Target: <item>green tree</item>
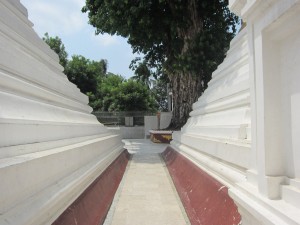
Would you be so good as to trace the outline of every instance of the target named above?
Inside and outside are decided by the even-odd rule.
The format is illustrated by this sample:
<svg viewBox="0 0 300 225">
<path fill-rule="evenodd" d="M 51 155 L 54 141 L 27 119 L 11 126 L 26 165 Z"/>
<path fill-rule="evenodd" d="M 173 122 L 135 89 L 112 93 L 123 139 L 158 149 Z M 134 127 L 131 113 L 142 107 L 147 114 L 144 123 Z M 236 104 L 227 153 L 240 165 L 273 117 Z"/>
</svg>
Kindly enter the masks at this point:
<svg viewBox="0 0 300 225">
<path fill-rule="evenodd" d="M 157 107 L 155 103 L 155 100 L 151 94 L 151 93 L 148 87 L 140 82 L 138 82 L 133 80 L 129 80 L 125 82 L 124 82 L 119 86 L 118 91 L 116 97 L 116 104 L 118 108 L 119 111 L 154 111 Z"/>
<path fill-rule="evenodd" d="M 98 99 L 102 99 L 102 106 L 101 110 L 104 111 L 154 111 L 157 109 L 157 105 L 153 96 L 150 91 L 148 87 L 140 82 L 131 79 L 127 81 L 122 76 L 113 74 L 109 72 L 104 79 L 99 87 L 99 96 L 102 96 Z"/>
<path fill-rule="evenodd" d="M 89 104 L 93 109 L 93 111 L 102 110 L 103 104 L 103 99 L 102 101 L 103 96 L 101 96 L 101 92 L 100 92 L 103 80 L 106 78 L 107 74 L 107 60 L 100 60 L 99 62 L 95 61 L 91 61 L 89 64 L 89 71 L 94 74 L 94 77 L 96 77 L 96 91 L 94 92 L 89 92 L 85 93 L 89 96 Z"/>
<path fill-rule="evenodd" d="M 158 105 L 158 109 L 161 111 L 168 111 L 168 100 L 167 85 L 167 81 L 164 80 L 160 78 L 160 79 L 155 80 L 152 88 L 151 91 L 155 100 Z"/>
<path fill-rule="evenodd" d="M 70 61 L 66 60 L 68 55 L 65 49 L 64 45 L 59 37 L 50 37 L 48 33 L 45 33 L 43 39 L 50 47 L 53 50 L 57 53 L 59 57 L 60 63 L 64 68 L 64 72 L 72 83 L 76 84 L 80 91 L 89 96 L 89 104 L 94 110 L 101 110 L 103 106 L 103 102 L 102 97 L 100 92 L 101 84 L 107 73 L 107 67 L 108 63 L 107 60 L 94 61 L 88 59 L 83 56 L 79 55 L 73 55 Z"/>
<path fill-rule="evenodd" d="M 71 60 L 67 64 L 65 69 L 65 73 L 71 82 L 77 85 L 81 92 L 89 96 L 89 104 L 93 109 L 95 111 L 101 109 L 103 105 L 101 93 L 99 92 L 101 85 L 103 81 L 106 76 L 107 70 L 107 60 L 94 61 L 88 59 L 83 56 L 77 55 L 73 55 Z"/>
<path fill-rule="evenodd" d="M 119 108 L 116 102 L 116 95 L 118 94 L 120 85 L 124 82 L 125 79 L 122 76 L 113 74 L 114 73 L 108 73 L 107 75 L 99 87 L 98 86 L 99 98 L 97 99 L 102 99 L 102 104 L 100 109 L 103 111 L 114 111 L 119 110 Z"/>
<path fill-rule="evenodd" d="M 173 95 L 173 102 L 174 106 L 172 124 L 176 129 L 185 124 L 193 104 L 205 89 L 210 78 L 212 72 L 223 59 L 230 41 L 234 35 L 237 18 L 228 10 L 228 0 L 188 0 L 184 1 L 178 0 L 142 0 L 138 1 L 118 0 L 86 0 L 86 4 L 82 12 L 88 12 L 89 21 L 96 29 L 96 33 L 103 33 L 116 34 L 128 38 L 128 43 L 132 45 L 133 52 L 141 53 L 145 55 L 144 59 L 151 67 L 156 68 L 157 71 L 167 75 L 171 84 Z"/>
<path fill-rule="evenodd" d="M 146 61 L 142 61 L 144 62 L 139 62 L 137 66 L 134 67 L 133 68 L 131 64 L 131 68 L 135 69 L 134 76 L 131 78 L 138 81 L 144 84 L 149 88 L 150 88 L 151 84 L 151 78 L 152 74 L 150 68 L 148 66 Z"/>
<path fill-rule="evenodd" d="M 86 94 L 90 92 L 91 93 L 95 95 L 97 91 L 97 88 L 100 84 L 101 83 L 106 72 L 107 64 L 105 60 L 102 60 L 98 62 L 89 60 L 83 56 L 79 55 L 73 55 L 71 60 L 67 63 L 65 70 L 65 73 L 70 81 L 77 85 L 77 86 L 81 91 L 82 92 Z"/>
<path fill-rule="evenodd" d="M 79 55 L 73 55 L 71 60 L 69 61 L 65 70 L 65 73 L 70 81 L 75 84 L 76 84 L 80 91 L 86 94 L 86 93 L 90 92 L 94 93 L 96 92 L 97 84 L 96 76 L 92 73 L 91 72 L 89 68 L 90 61 L 84 57 Z"/>
<path fill-rule="evenodd" d="M 48 33 L 45 33 L 43 38 L 42 38 L 49 46 L 52 50 L 58 54 L 59 59 L 59 63 L 65 68 L 67 64 L 68 60 L 67 59 L 68 55 L 65 49 L 65 47 L 61 40 L 58 36 L 54 37 L 50 37 Z"/>
</svg>

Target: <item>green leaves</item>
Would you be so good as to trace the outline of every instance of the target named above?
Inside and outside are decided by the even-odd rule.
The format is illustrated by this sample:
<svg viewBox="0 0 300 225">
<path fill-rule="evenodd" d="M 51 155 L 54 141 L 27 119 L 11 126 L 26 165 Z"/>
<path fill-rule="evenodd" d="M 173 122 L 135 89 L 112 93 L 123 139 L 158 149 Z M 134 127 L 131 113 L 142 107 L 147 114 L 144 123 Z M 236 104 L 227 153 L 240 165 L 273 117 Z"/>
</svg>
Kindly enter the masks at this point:
<svg viewBox="0 0 300 225">
<path fill-rule="evenodd" d="M 64 72 L 72 83 L 76 84 L 80 91 L 89 96 L 89 103 L 93 110 L 112 111 L 154 111 L 158 108 L 154 98 L 147 85 L 137 81 L 131 80 L 127 81 L 122 76 L 109 73 L 107 73 L 107 61 L 105 60 L 96 61 L 90 60 L 80 55 L 73 55 L 71 60 L 67 61 L 67 55 L 63 43 L 59 37 L 51 38 L 46 32 L 44 39 L 47 44 L 57 53 L 65 69 Z M 142 65 L 138 70 L 138 75 L 146 79 L 150 77 L 150 70 Z"/>
<path fill-rule="evenodd" d="M 99 89 L 100 94 L 99 98 L 103 99 L 103 104 L 100 110 L 105 111 L 150 111 L 155 110 L 157 106 L 153 97 L 149 89 L 143 84 L 137 81 L 132 80 L 126 80 L 119 75 L 109 74 L 103 81 Z"/>
<path fill-rule="evenodd" d="M 79 55 L 73 55 L 71 60 L 68 63 L 65 69 L 65 73 L 70 81 L 77 85 L 77 86 L 81 91 L 82 92 L 86 94 L 90 92 L 95 95 L 97 91 L 97 87 L 105 75 L 107 67 L 107 63 L 104 59 L 98 62 L 94 61 L 91 61 L 83 56 Z"/>
<path fill-rule="evenodd" d="M 195 72 L 200 63 L 197 55 L 192 55 L 197 52 L 201 52 L 210 56 L 212 51 L 220 52 L 214 60 L 218 63 L 223 59 L 225 51 L 231 38 L 234 36 L 235 26 L 237 19 L 227 8 L 227 1 L 219 0 L 199 0 L 194 1 L 190 0 L 186 1 L 146 0 L 135 1 L 121 0 L 117 1 L 93 0 L 87 0 L 83 11 L 88 13 L 91 24 L 103 32 L 107 32 L 111 34 L 116 33 L 125 37 L 129 37 L 128 41 L 132 46 L 134 52 L 145 54 L 145 59 L 150 66 L 157 67 L 163 66 L 168 71 L 175 63 L 176 67 L 171 69 L 172 72 L 177 71 L 186 71 L 190 69 Z M 203 68 L 206 74 L 210 74 L 213 68 Z M 204 39 L 198 44 L 198 36 L 204 36 Z M 208 58 L 201 55 L 201 60 Z M 217 42 L 224 42 L 221 45 Z"/>
<path fill-rule="evenodd" d="M 139 64 L 135 68 L 135 76 L 134 76 L 131 78 L 140 82 L 145 85 L 146 85 L 146 87 L 150 88 L 151 84 L 151 80 L 150 79 L 152 75 L 152 73 L 146 62 L 147 61 L 145 61 L 137 63 Z"/>
<path fill-rule="evenodd" d="M 195 96 L 190 95 L 182 102 L 174 101 L 175 111 L 184 111 L 186 115 L 181 115 L 186 119 L 188 116 L 188 110 L 177 110 L 184 105 L 188 105 L 184 102 L 192 103 L 203 91 L 202 87 L 206 87 L 212 73 L 223 60 L 230 41 L 234 36 L 237 17 L 228 10 L 228 0 L 147 0 L 115 0 L 111 1 L 107 0 L 86 0 L 86 5 L 82 10 L 88 13 L 90 23 L 99 31 L 111 34 L 116 33 L 124 37 L 128 37 L 128 42 L 132 47 L 134 53 L 142 53 L 144 56 L 144 60 L 151 71 L 154 69 L 161 75 L 168 75 L 170 79 L 175 76 L 179 75 L 186 76 L 192 75 L 199 84 L 194 87 L 199 89 L 193 92 Z M 142 80 L 148 76 L 144 69 L 140 68 L 135 75 L 137 79 Z M 186 86 L 187 79 L 180 79 L 180 86 Z M 186 106 L 188 109 L 192 106 Z"/>
<path fill-rule="evenodd" d="M 59 63 L 65 68 L 66 65 L 68 61 L 67 59 L 68 55 L 65 49 L 65 47 L 61 40 L 58 36 L 54 37 L 50 37 L 48 33 L 45 33 L 43 38 L 42 38 L 49 46 L 52 50 L 56 52 L 59 58 Z"/>
</svg>

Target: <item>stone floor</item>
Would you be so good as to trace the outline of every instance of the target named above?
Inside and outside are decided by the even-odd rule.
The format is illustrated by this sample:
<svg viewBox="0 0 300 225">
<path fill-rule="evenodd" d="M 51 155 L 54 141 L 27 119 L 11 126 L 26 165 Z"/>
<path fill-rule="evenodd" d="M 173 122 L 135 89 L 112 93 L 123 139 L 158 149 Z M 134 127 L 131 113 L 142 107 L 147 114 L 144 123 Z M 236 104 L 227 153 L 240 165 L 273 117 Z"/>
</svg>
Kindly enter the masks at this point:
<svg viewBox="0 0 300 225">
<path fill-rule="evenodd" d="M 155 144 L 147 140 L 142 139 L 136 140 L 123 140 L 125 144 L 125 147 L 133 156 L 128 166 L 123 179 L 116 194 L 115 198 L 104 224 L 109 225 L 190 225 L 180 200 L 170 177 L 167 169 L 159 154 L 166 148 L 167 144 Z"/>
</svg>

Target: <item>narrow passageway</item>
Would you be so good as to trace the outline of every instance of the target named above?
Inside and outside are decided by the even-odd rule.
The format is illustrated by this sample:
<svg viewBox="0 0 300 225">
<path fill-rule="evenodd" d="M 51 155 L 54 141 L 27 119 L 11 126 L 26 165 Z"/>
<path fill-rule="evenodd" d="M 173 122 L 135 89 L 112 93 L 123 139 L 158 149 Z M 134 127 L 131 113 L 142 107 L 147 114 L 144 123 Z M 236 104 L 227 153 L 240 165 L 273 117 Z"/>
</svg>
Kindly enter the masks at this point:
<svg viewBox="0 0 300 225">
<path fill-rule="evenodd" d="M 142 140 L 124 140 L 126 149 L 132 154 L 132 158 L 128 165 L 123 179 L 116 194 L 112 205 L 104 224 L 109 225 L 188 225 L 189 222 L 171 179 L 165 166 L 163 161 L 160 156 L 159 153 L 163 152 L 167 145 L 163 144 L 156 144 L 152 143 L 148 140 Z"/>
</svg>

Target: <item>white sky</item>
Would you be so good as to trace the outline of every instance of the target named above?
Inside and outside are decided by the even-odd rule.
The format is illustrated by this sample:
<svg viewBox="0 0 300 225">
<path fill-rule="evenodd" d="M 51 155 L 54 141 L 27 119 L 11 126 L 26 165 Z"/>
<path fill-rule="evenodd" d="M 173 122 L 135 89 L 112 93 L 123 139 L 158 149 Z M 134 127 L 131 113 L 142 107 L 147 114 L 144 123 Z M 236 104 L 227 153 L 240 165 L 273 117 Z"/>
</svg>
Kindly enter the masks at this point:
<svg viewBox="0 0 300 225">
<path fill-rule="evenodd" d="M 106 34 L 99 36 L 95 36 L 95 30 L 88 22 L 87 14 L 81 13 L 81 8 L 84 6 L 85 0 L 21 0 L 21 3 L 27 8 L 30 21 L 34 23 L 34 28 L 40 37 L 43 37 L 47 31 L 51 37 L 57 36 L 61 38 L 69 55 L 69 59 L 73 54 L 82 55 L 87 58 L 98 61 L 102 59 L 108 59 L 108 71 L 117 74 L 119 74 L 127 78 L 131 77 L 134 73 L 128 68 L 132 59 L 137 55 L 133 55 L 131 48 L 126 39 L 116 36 L 111 36 Z"/>
</svg>

